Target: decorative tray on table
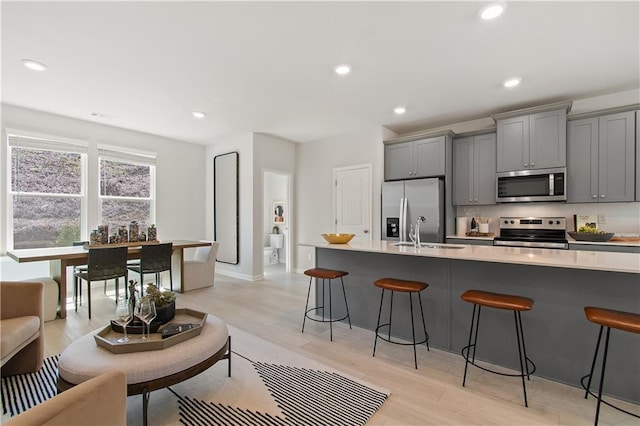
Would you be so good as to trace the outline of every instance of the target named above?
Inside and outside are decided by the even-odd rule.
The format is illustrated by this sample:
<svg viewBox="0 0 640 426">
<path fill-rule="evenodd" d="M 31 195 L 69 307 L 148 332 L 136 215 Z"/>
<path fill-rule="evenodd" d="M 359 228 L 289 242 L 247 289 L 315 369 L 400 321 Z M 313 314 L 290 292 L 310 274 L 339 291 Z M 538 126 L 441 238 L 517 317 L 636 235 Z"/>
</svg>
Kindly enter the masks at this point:
<svg viewBox="0 0 640 426">
<path fill-rule="evenodd" d="M 122 338 L 124 334 L 114 331 L 109 324 L 93 336 L 97 345 L 117 354 L 148 351 L 159 350 L 167 348 L 175 345 L 200 334 L 207 318 L 207 313 L 200 312 L 186 308 L 176 309 L 176 315 L 172 320 L 158 329 L 156 333 L 151 333 L 149 339 L 144 342 L 139 334 L 129 335 L 129 341 L 125 343 L 118 343 L 117 339 Z M 163 338 L 163 330 L 165 330 L 164 334 L 169 336 Z"/>
</svg>

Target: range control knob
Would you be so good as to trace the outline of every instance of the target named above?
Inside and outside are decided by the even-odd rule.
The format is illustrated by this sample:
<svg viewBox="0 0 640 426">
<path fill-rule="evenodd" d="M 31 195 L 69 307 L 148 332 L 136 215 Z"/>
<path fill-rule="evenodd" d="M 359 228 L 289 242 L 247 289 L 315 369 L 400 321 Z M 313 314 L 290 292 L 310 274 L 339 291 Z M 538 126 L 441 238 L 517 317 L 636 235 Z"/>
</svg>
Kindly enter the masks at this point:
<svg viewBox="0 0 640 426">
<path fill-rule="evenodd" d="M 553 223 L 553 222 L 551 219 L 549 222 L 549 225 L 552 225 Z"/>
<path fill-rule="evenodd" d="M 508 224 L 509 222 L 510 221 L 506 220 L 505 219 L 504 224 Z"/>
<path fill-rule="evenodd" d="M 560 225 L 561 221 L 560 223 L 560 220 L 557 220 L 556 223 L 558 225 Z"/>
<path fill-rule="evenodd" d="M 510 223 L 513 224 L 515 223 L 514 220 L 511 220 Z"/>
</svg>

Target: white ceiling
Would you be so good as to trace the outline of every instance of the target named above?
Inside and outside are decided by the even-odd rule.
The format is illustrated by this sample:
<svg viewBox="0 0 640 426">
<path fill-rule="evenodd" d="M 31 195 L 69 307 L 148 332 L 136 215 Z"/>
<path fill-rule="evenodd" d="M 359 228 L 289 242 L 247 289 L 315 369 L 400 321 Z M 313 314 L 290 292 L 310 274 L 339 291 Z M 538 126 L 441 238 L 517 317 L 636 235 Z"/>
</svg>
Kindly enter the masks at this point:
<svg viewBox="0 0 640 426">
<path fill-rule="evenodd" d="M 400 134 L 488 116 L 497 112 L 564 100 L 573 100 L 640 87 L 640 2 L 509 2 L 505 14 L 494 22 L 479 21 L 477 12 L 486 2 L 17 2 L 2 1 L 2 102 L 202 144 L 239 132 L 264 132 L 302 143 L 349 132 L 373 125 L 382 125 Z M 42 74 L 25 69 L 19 61 L 25 57 L 46 63 L 50 69 Z M 339 63 L 351 63 L 354 72 L 345 78 L 334 75 L 333 67 Z M 511 75 L 523 78 L 522 86 L 507 91 L 500 84 Z M 203 121 L 190 117 L 193 110 L 205 111 L 208 115 Z M 408 112 L 399 118 L 391 110 L 402 103 Z M 93 120 L 92 111 L 109 117 Z"/>
</svg>

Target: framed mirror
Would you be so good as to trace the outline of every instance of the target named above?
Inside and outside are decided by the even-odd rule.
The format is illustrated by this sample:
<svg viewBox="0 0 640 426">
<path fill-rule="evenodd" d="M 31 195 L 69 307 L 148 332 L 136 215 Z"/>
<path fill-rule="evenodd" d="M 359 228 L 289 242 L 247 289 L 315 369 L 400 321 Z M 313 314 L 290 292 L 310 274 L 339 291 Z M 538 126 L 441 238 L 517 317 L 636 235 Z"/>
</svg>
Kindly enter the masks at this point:
<svg viewBox="0 0 640 426">
<path fill-rule="evenodd" d="M 214 156 L 214 238 L 219 244 L 219 249 L 217 255 L 217 262 L 233 264 L 239 264 L 239 155 L 237 151 Z"/>
</svg>

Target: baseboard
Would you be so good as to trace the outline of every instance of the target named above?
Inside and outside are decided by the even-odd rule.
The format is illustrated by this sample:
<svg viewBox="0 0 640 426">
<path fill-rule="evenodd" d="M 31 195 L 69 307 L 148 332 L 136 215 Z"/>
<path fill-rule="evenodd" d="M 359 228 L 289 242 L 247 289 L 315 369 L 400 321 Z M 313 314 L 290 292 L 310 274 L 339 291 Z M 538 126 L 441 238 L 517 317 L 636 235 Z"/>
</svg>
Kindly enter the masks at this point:
<svg viewBox="0 0 640 426">
<path fill-rule="evenodd" d="M 216 274 L 227 276 L 234 278 L 236 278 L 248 281 L 259 281 L 263 279 L 264 278 L 262 274 L 260 275 L 253 276 L 245 274 L 241 274 L 236 272 L 223 270 L 216 270 Z"/>
</svg>

